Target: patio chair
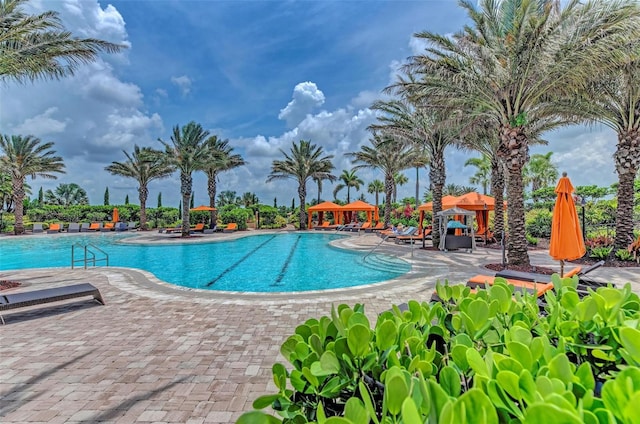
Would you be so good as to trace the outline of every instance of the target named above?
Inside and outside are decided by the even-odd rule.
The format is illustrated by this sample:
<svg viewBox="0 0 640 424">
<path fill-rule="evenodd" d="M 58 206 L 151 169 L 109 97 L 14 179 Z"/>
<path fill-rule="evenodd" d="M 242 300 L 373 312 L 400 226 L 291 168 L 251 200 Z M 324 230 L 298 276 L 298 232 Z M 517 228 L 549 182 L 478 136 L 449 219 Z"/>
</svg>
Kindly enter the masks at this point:
<svg viewBox="0 0 640 424">
<path fill-rule="evenodd" d="M 92 222 L 89 227 L 88 230 L 89 231 L 100 231 L 102 227 L 102 223 L 100 222 Z"/>
<path fill-rule="evenodd" d="M 80 232 L 89 232 L 91 224 L 85 222 L 80 224 Z"/>
<path fill-rule="evenodd" d="M 553 284 L 550 282 L 540 282 L 519 280 L 508 278 L 510 279 L 505 279 L 507 283 L 515 287 L 516 291 L 527 291 L 537 297 L 543 296 L 549 290 L 553 289 Z M 484 288 L 486 284 L 490 286 L 494 284 L 496 278 L 504 278 L 504 277 L 480 275 L 477 275 L 468 279 L 467 286 L 477 289 L 478 288 Z"/>
<path fill-rule="evenodd" d="M 47 231 L 48 234 L 59 233 L 62 231 L 62 224 L 58 223 L 51 223 Z"/>
<path fill-rule="evenodd" d="M 138 226 L 137 226 L 136 222 L 132 221 L 127 223 L 127 228 L 129 231 L 137 230 Z"/>
<path fill-rule="evenodd" d="M 43 233 L 43 227 L 42 223 L 34 223 L 33 226 L 32 232 L 35 233 Z"/>
<path fill-rule="evenodd" d="M 314 227 L 314 230 L 318 231 L 322 230 L 326 230 L 330 225 L 330 222 L 328 221 L 324 221 L 321 225 Z"/>
<path fill-rule="evenodd" d="M 237 224 L 235 223 L 230 223 L 223 229 L 223 233 L 229 233 L 234 232 L 238 230 Z"/>
<path fill-rule="evenodd" d="M 115 223 L 111 222 L 106 222 L 100 229 L 101 232 L 114 231 L 115 229 Z"/>
<path fill-rule="evenodd" d="M 360 232 L 361 231 L 365 231 L 366 233 L 366 230 L 371 228 L 371 224 L 373 224 L 369 221 L 366 222 L 364 222 L 359 228 L 352 230 Z"/>
<path fill-rule="evenodd" d="M 102 305 L 106 304 L 100 292 L 96 287 L 89 283 L 79 284 L 54 288 L 43 289 L 26 292 L 8 294 L 0 296 L 0 312 L 7 310 L 65 300 L 74 298 L 90 296 Z M 5 324 L 4 316 L 0 315 L 0 319 L 3 325 Z"/>
<path fill-rule="evenodd" d="M 204 233 L 205 228 L 204 227 L 204 223 L 197 223 L 194 228 L 193 228 L 189 231 L 192 233 L 199 232 Z"/>
<path fill-rule="evenodd" d="M 381 231 L 385 229 L 385 223 L 382 221 L 381 221 L 377 223 L 376 226 L 366 229 L 364 231 L 368 233 Z"/>
<path fill-rule="evenodd" d="M 395 243 L 397 244 L 410 242 L 415 241 L 421 241 L 431 234 L 432 230 L 430 228 L 426 228 L 421 232 L 415 233 L 417 234 L 407 235 L 397 235 L 395 238 Z"/>
<path fill-rule="evenodd" d="M 80 232 L 80 224 L 78 223 L 69 223 L 67 230 L 68 233 L 75 233 Z"/>
</svg>

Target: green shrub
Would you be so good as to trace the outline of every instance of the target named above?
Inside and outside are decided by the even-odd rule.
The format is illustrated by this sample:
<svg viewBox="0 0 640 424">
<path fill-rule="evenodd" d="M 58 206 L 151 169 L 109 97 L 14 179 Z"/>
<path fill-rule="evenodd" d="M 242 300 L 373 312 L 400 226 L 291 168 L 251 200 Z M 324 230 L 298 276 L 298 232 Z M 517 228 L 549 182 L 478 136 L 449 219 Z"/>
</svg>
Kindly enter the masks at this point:
<svg viewBox="0 0 640 424">
<path fill-rule="evenodd" d="M 233 222 L 237 224 L 239 230 L 247 230 L 247 221 L 249 217 L 250 213 L 247 209 L 240 208 L 234 207 L 233 209 L 229 210 L 224 209 L 223 212 L 218 215 L 223 224 L 227 224 Z"/>
<path fill-rule="evenodd" d="M 618 249 L 615 253 L 615 257 L 618 259 L 622 261 L 633 261 L 634 259 L 634 254 L 628 250 L 626 249 Z"/>
<path fill-rule="evenodd" d="M 259 205 L 258 208 L 260 219 L 260 228 L 279 228 L 275 225 L 276 223 L 276 219 L 278 216 L 278 209 L 274 207 L 267 205 Z"/>
<path fill-rule="evenodd" d="M 544 238 L 549 238 L 551 233 L 552 213 L 544 209 L 538 209 L 528 212 L 525 225 L 526 232 L 533 237 Z"/>
<path fill-rule="evenodd" d="M 257 410 L 240 416 L 238 423 L 269 423 L 282 421 L 258 410 L 270 407 L 288 423 L 463 423 L 635 423 L 637 400 L 640 396 L 640 332 L 637 328 L 640 300 L 628 284 L 622 289 L 601 287 L 580 300 L 577 291 L 578 278 L 561 280 L 556 274 L 553 278 L 555 289 L 546 295 L 547 306 L 544 314 L 540 314 L 537 299 L 527 293 L 519 293 L 499 278 L 492 287 L 472 293 L 469 287 L 437 284 L 437 292 L 443 303 L 409 301 L 405 312 L 396 307 L 379 315 L 373 328 L 362 305 L 332 307 L 331 315 L 305 321 L 282 345 L 281 352 L 290 365 L 290 370 L 278 362 L 272 369 L 277 393 L 258 397 L 253 405 Z"/>
<path fill-rule="evenodd" d="M 602 246 L 600 247 L 593 247 L 589 249 L 589 254 L 588 252 L 589 257 L 594 258 L 601 260 L 607 259 L 610 255 L 614 247 L 610 246 Z"/>
<path fill-rule="evenodd" d="M 538 239 L 535 237 L 534 237 L 527 233 L 526 236 L 525 234 L 528 244 L 535 246 L 538 244 Z"/>
</svg>

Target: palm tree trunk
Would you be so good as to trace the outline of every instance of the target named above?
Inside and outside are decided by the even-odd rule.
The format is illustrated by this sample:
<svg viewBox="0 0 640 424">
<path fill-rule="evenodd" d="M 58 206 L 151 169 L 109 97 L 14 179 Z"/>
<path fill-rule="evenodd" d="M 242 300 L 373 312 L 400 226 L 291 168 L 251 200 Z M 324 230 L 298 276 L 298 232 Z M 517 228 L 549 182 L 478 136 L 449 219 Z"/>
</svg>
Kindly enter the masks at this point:
<svg viewBox="0 0 640 424">
<path fill-rule="evenodd" d="M 304 184 L 300 184 L 298 188 L 299 199 L 300 203 L 300 211 L 299 215 L 300 225 L 299 224 L 300 230 L 307 230 L 306 213 L 305 209 L 306 201 L 306 188 Z"/>
<path fill-rule="evenodd" d="M 208 177 L 208 194 L 210 202 L 209 206 L 215 209 L 215 200 L 217 192 L 217 182 L 216 180 L 217 176 L 217 172 L 212 172 Z M 217 222 L 217 210 L 210 211 L 210 222 L 209 227 L 214 228 Z"/>
<path fill-rule="evenodd" d="M 504 166 L 498 157 L 493 157 L 491 165 L 491 194 L 493 195 L 495 204 L 494 217 L 494 235 L 498 240 L 502 240 L 505 231 L 504 224 L 504 210 L 503 206 L 504 202 L 504 187 L 505 183 L 504 178 Z"/>
<path fill-rule="evenodd" d="M 640 162 L 640 132 L 636 130 L 632 130 L 618 134 L 618 145 L 614 157 L 617 172 L 619 181 L 617 195 L 618 204 L 616 214 L 616 230 L 613 253 L 619 249 L 626 249 L 630 243 L 634 241 L 633 232 L 634 179 L 637 173 Z"/>
<path fill-rule="evenodd" d="M 146 186 L 141 185 L 138 190 L 139 191 L 140 213 L 140 229 L 144 231 L 148 229 L 147 226 L 146 203 L 148 196 L 148 190 Z"/>
<path fill-rule="evenodd" d="M 432 185 L 433 203 L 432 214 L 433 212 L 432 225 L 432 243 L 434 247 L 438 247 L 440 243 L 440 223 L 436 219 L 437 213 L 442 211 L 442 203 L 443 189 L 446 182 L 446 172 L 444 156 L 443 152 L 439 152 L 431 157 L 429 172 L 429 177 Z"/>
<path fill-rule="evenodd" d="M 419 171 L 420 167 L 418 166 L 416 166 L 416 185 L 415 208 L 416 212 L 418 209 L 420 204 L 419 203 Z"/>
<path fill-rule="evenodd" d="M 190 221 L 189 208 L 191 196 L 192 184 L 192 176 L 189 174 L 181 173 L 181 183 L 182 205 L 182 237 L 188 237 L 190 234 Z"/>
<path fill-rule="evenodd" d="M 24 206 L 23 203 L 25 194 L 24 185 L 24 177 L 18 178 L 12 176 L 13 202 L 14 200 L 14 213 L 15 217 L 14 232 L 15 235 L 21 235 L 25 233 L 23 221 Z"/>
<path fill-rule="evenodd" d="M 385 205 L 384 218 L 385 226 L 390 226 L 391 222 L 390 223 L 391 215 L 391 200 L 393 193 L 395 183 L 393 175 L 385 175 L 385 194 L 386 198 Z"/>
<path fill-rule="evenodd" d="M 521 127 L 512 128 L 508 125 L 504 125 L 500 130 L 501 143 L 498 150 L 498 154 L 505 164 L 508 175 L 507 193 L 508 209 L 508 226 L 509 230 L 507 260 L 510 265 L 520 265 L 529 266 L 530 262 L 527 247 L 525 221 L 523 169 L 529 157 L 528 140 Z"/>
</svg>

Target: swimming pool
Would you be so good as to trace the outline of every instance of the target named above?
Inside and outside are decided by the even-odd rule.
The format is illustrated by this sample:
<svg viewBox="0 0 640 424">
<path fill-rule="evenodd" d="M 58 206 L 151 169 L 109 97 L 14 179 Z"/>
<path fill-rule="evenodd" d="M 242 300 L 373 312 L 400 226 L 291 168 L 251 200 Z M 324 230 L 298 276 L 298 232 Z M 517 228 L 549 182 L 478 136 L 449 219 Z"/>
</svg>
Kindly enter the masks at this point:
<svg viewBox="0 0 640 424">
<path fill-rule="evenodd" d="M 255 235 L 232 240 L 207 243 L 193 243 L 151 244 L 121 243 L 122 239 L 133 235 L 106 234 L 72 235 L 61 237 L 20 237 L 0 239 L 0 270 L 55 267 L 71 267 L 71 245 L 76 244 L 93 244 L 108 253 L 110 266 L 138 268 L 152 273 L 161 280 L 184 287 L 214 290 L 256 292 L 290 292 L 350 287 L 393 279 L 409 271 L 411 266 L 403 260 L 385 255 L 373 254 L 364 259 L 365 253 L 333 248 L 329 242 L 343 236 L 333 234 L 297 233 Z"/>
</svg>

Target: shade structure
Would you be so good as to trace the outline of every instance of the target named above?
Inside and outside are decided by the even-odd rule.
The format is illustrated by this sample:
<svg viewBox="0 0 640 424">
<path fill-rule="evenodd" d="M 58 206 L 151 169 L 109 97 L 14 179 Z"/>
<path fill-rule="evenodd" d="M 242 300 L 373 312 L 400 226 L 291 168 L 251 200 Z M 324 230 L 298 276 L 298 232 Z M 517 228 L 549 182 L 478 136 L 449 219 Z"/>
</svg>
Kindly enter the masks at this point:
<svg viewBox="0 0 640 424">
<path fill-rule="evenodd" d="M 377 207 L 360 200 L 357 200 L 346 205 L 342 206 L 342 211 L 346 214 L 353 212 L 358 212 L 363 211 L 367 213 L 367 221 L 370 222 L 374 219 L 378 220 L 379 218 L 378 211 Z"/>
<path fill-rule="evenodd" d="M 561 276 L 563 275 L 564 261 L 569 260 L 574 260 L 580 258 L 585 254 L 586 250 L 575 205 L 572 195 L 574 188 L 565 172 L 559 180 L 555 190 L 557 196 L 553 212 L 550 244 L 549 253 L 552 258 L 560 261 L 561 267 Z"/>
<path fill-rule="evenodd" d="M 113 209 L 112 218 L 112 222 L 118 222 L 119 220 L 119 212 L 117 208 L 115 208 Z"/>
<path fill-rule="evenodd" d="M 476 220 L 478 224 L 478 233 L 482 234 L 485 233 L 489 219 L 489 211 L 495 210 L 495 199 L 491 196 L 486 195 L 475 192 L 470 192 L 460 196 L 454 196 L 448 195 L 442 197 L 442 210 L 447 210 L 455 207 L 476 212 Z M 425 211 L 433 211 L 433 202 L 429 202 L 419 206 L 420 217 L 419 224 L 423 222 Z M 502 206 L 506 208 L 506 201 Z"/>
<path fill-rule="evenodd" d="M 213 211 L 218 210 L 214 207 L 212 207 L 204 205 L 201 205 L 194 208 L 190 209 L 190 211 Z"/>
<path fill-rule="evenodd" d="M 342 206 L 332 202 L 326 201 L 308 208 L 308 224 L 307 228 L 312 229 L 312 216 L 314 212 L 318 212 L 318 225 L 322 224 L 325 212 L 333 212 L 335 224 L 340 224 L 341 213 L 342 211 Z"/>
</svg>

